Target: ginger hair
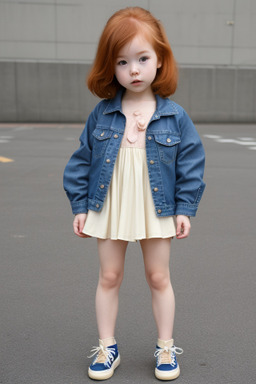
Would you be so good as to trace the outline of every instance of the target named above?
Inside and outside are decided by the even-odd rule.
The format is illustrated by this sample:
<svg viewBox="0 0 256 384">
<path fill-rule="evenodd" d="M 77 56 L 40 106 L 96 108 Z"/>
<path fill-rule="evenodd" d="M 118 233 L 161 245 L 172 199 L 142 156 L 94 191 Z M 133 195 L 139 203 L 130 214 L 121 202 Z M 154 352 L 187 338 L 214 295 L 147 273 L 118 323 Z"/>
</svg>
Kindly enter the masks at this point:
<svg viewBox="0 0 256 384">
<path fill-rule="evenodd" d="M 154 93 L 162 97 L 167 97 L 174 93 L 177 87 L 178 75 L 177 65 L 165 32 L 163 27 L 160 22 L 148 11 L 139 7 L 129 7 L 118 11 L 110 17 L 104 29 L 100 38 L 95 59 L 87 79 L 87 84 L 90 91 L 99 97 L 109 99 L 115 97 L 118 90 L 122 88 L 115 76 L 115 66 L 119 51 L 136 36 L 139 35 L 147 39 L 154 49 L 161 66 L 157 71 L 156 77 L 151 86 Z"/>
</svg>

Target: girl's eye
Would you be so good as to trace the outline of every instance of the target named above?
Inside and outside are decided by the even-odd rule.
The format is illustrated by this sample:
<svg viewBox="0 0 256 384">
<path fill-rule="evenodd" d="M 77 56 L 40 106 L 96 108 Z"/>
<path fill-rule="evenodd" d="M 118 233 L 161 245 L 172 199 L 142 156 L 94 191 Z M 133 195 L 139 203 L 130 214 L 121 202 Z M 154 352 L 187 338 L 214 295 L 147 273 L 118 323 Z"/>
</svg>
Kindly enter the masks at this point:
<svg viewBox="0 0 256 384">
<path fill-rule="evenodd" d="M 123 66 L 127 64 L 128 63 L 124 60 L 120 60 L 118 63 L 118 65 Z"/>
<path fill-rule="evenodd" d="M 140 62 L 144 62 L 143 63 L 147 61 L 149 58 L 150 57 L 144 56 L 140 58 Z"/>
</svg>

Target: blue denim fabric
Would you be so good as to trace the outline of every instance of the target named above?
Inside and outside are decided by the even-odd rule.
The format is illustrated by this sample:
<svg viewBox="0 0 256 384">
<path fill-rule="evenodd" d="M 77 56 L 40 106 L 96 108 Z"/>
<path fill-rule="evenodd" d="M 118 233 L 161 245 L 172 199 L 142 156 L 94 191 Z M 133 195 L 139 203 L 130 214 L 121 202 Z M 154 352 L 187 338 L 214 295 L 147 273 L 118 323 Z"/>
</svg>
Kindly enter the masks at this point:
<svg viewBox="0 0 256 384">
<path fill-rule="evenodd" d="M 146 152 L 149 177 L 155 209 L 157 216 L 165 216 L 180 215 L 195 216 L 200 201 L 205 187 L 203 178 L 205 159 L 204 150 L 199 136 L 191 120 L 182 107 L 170 100 L 162 98 L 156 95 L 157 107 L 146 130 Z M 101 211 L 110 184 L 114 166 L 123 136 L 126 120 L 121 107 L 122 91 L 119 91 L 116 97 L 111 100 L 102 100 L 90 114 L 80 138 L 80 148 L 73 154 L 64 171 L 64 188 L 70 201 L 73 214 L 86 213 L 90 210 Z M 132 196 L 130 201 L 126 203 L 132 205 Z"/>
</svg>

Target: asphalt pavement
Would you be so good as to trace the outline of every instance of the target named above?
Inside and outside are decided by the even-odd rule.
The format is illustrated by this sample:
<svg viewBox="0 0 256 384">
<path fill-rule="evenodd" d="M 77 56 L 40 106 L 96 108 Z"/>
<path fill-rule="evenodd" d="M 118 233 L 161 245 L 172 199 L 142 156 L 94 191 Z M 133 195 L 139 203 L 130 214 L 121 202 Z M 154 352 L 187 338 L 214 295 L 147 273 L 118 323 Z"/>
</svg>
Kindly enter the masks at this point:
<svg viewBox="0 0 256 384">
<path fill-rule="evenodd" d="M 1 299 L 0 322 L 0 384 L 82 384 L 91 382 L 87 375 L 90 350 L 98 341 L 94 307 L 94 298 L 98 275 L 98 261 L 95 239 L 81 239 L 72 234 L 73 215 L 62 187 L 62 174 L 67 161 L 76 148 L 83 125 L 69 124 L 0 124 L 0 251 L 1 257 L 0 280 Z M 206 166 L 205 179 L 207 186 L 196 218 L 192 218 L 192 231 L 189 239 L 172 241 L 171 276 L 176 298 L 176 312 L 174 336 L 175 344 L 184 349 L 184 354 L 178 357 L 182 374 L 175 382 L 181 384 L 254 384 L 256 380 L 255 348 L 256 342 L 256 233 L 255 229 L 256 211 L 255 195 L 256 187 L 256 125 L 207 125 L 201 124 L 197 126 L 206 150 Z M 144 276 L 142 254 L 138 243 L 128 245 L 124 280 L 120 294 L 120 306 L 116 332 L 122 363 L 108 383 L 142 383 L 149 384 L 158 382 L 154 375 L 154 353 L 157 336 L 151 308 L 150 293 Z"/>
</svg>

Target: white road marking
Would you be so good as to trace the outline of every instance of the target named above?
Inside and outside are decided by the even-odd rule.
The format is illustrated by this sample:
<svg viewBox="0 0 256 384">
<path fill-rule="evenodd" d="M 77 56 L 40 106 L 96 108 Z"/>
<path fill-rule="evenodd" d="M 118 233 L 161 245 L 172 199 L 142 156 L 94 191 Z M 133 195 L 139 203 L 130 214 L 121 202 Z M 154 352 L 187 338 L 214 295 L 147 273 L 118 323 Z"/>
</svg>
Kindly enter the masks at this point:
<svg viewBox="0 0 256 384">
<path fill-rule="evenodd" d="M 246 147 L 251 150 L 256 150 L 256 143 L 255 138 L 249 137 L 241 137 L 234 139 L 228 139 L 221 137 L 223 136 L 215 135 L 204 135 L 204 137 L 211 139 L 212 139 L 216 142 L 225 144 L 230 143 L 244 146 L 248 146 Z"/>
<path fill-rule="evenodd" d="M 254 140 L 254 138 L 248 137 L 240 137 L 237 139 L 245 141 L 250 141 Z"/>
<path fill-rule="evenodd" d="M 5 139 L 9 140 L 13 138 L 13 136 L 2 136 L 1 134 L 0 139 Z"/>
<path fill-rule="evenodd" d="M 224 143 L 234 143 L 240 145 L 245 145 L 243 146 L 249 145 L 247 146 L 252 145 L 256 145 L 256 142 L 251 142 L 251 141 L 249 142 L 241 141 L 234 139 L 220 139 L 216 140 L 217 142 Z"/>
<path fill-rule="evenodd" d="M 204 137 L 212 139 L 218 139 L 222 137 L 218 135 L 217 135 L 204 135 Z"/>
<path fill-rule="evenodd" d="M 0 135 L 0 143 L 8 143 L 12 138 L 13 140 L 13 136 L 6 136 Z"/>
<path fill-rule="evenodd" d="M 20 126 L 16 128 L 15 127 L 14 131 L 21 131 L 32 130 L 35 128 L 32 126 Z"/>
</svg>

